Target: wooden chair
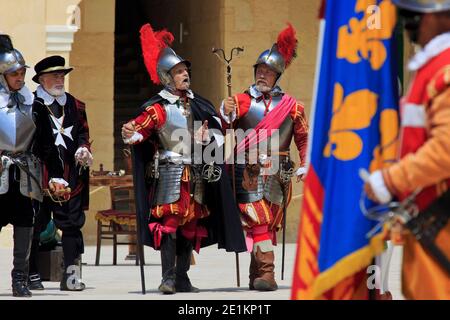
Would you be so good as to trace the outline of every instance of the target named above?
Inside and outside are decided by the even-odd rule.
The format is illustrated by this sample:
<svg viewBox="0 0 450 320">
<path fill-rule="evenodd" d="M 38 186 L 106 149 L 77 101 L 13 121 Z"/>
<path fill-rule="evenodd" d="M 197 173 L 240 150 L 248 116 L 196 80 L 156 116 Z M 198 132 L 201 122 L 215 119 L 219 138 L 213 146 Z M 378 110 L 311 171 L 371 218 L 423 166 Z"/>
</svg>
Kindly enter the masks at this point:
<svg viewBox="0 0 450 320">
<path fill-rule="evenodd" d="M 100 261 L 101 241 L 104 239 L 113 240 L 113 265 L 117 265 L 117 245 L 136 245 L 135 241 L 118 242 L 117 235 L 127 235 L 129 239 L 136 239 L 136 212 L 135 207 L 133 186 L 110 186 L 111 200 L 111 208 L 107 210 L 102 210 L 97 212 L 95 218 L 97 221 L 97 241 L 96 260 L 95 265 L 98 266 Z M 136 253 L 136 265 L 139 265 L 139 255 Z"/>
</svg>

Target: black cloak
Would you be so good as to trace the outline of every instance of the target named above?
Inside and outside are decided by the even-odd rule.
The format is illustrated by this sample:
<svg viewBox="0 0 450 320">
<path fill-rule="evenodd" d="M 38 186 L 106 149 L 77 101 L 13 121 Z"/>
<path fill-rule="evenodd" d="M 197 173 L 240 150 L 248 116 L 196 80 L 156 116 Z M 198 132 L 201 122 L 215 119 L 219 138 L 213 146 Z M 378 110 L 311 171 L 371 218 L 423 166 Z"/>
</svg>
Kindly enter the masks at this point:
<svg viewBox="0 0 450 320">
<path fill-rule="evenodd" d="M 201 247 L 206 247 L 217 243 L 219 249 L 224 249 L 229 252 L 242 252 L 247 251 L 244 235 L 240 219 L 240 211 L 234 199 L 230 178 L 224 165 L 220 165 L 222 169 L 222 175 L 218 182 L 208 183 L 205 189 L 207 202 L 206 204 L 210 212 L 208 217 L 200 219 L 198 223 L 206 228 L 208 232 L 208 237 L 201 240 Z M 162 219 L 157 219 L 151 215 L 150 208 L 153 201 L 152 197 L 156 184 L 154 180 L 153 181 L 145 177 L 145 169 L 148 163 L 153 160 L 153 156 L 155 152 L 155 142 L 157 138 L 153 135 L 143 142 L 132 146 L 133 175 L 136 204 L 136 209 L 142 244 L 149 246 L 154 247 L 153 238 L 148 226 L 149 222 L 162 222 Z M 219 117 L 212 104 L 207 100 L 195 94 L 195 98 L 190 100 L 190 105 L 194 120 L 203 122 L 208 119 L 208 128 L 221 130 L 220 123 L 213 117 Z M 139 114 L 143 112 L 146 107 L 166 101 L 161 96 L 157 95 L 145 103 L 139 110 Z"/>
</svg>

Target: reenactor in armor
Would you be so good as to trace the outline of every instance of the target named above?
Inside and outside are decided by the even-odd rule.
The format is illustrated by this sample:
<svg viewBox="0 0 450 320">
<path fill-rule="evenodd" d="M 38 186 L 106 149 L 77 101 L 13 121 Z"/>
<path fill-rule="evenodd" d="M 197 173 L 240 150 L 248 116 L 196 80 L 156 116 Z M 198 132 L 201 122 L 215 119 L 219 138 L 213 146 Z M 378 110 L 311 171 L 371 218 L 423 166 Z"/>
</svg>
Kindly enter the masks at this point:
<svg viewBox="0 0 450 320">
<path fill-rule="evenodd" d="M 25 85 L 24 80 L 27 66 L 22 55 L 18 50 L 14 49 L 9 36 L 0 34 L 0 151 L 1 155 L 0 170 L 0 205 L 1 209 L 0 220 L 0 229 L 8 224 L 12 224 L 14 229 L 13 269 L 11 273 L 12 279 L 12 288 L 13 296 L 20 297 L 32 297 L 31 292 L 27 289 L 28 266 L 34 219 L 33 200 L 42 201 L 41 182 L 41 169 L 39 160 L 33 144 L 36 130 L 32 107 L 34 98 L 32 93 Z"/>
<path fill-rule="evenodd" d="M 423 48 L 413 57 L 408 66 L 410 70 L 416 73 L 414 80 L 407 94 L 402 100 L 401 117 L 400 161 L 387 168 L 373 172 L 365 186 L 366 192 L 371 199 L 380 203 L 389 203 L 395 196 L 413 211 L 404 212 L 396 225 L 402 227 L 404 232 L 396 232 L 402 235 L 403 251 L 402 283 L 404 296 L 409 299 L 450 299 L 450 245 L 450 194 L 448 190 L 450 186 L 450 11 L 450 0 L 437 1 L 429 0 L 392 0 L 399 8 L 399 13 L 411 41 Z"/>
<path fill-rule="evenodd" d="M 240 225 L 237 205 L 232 201 L 230 182 L 220 164 L 204 163 L 202 156 L 204 148 L 212 143 L 220 147 L 210 131 L 214 129 L 221 133 L 220 119 L 211 103 L 190 90 L 190 71 L 191 63 L 177 55 L 170 47 L 174 36 L 165 30 L 154 32 L 148 23 L 141 28 L 141 38 L 144 61 L 154 84 L 162 84 L 165 88 L 142 106 L 137 117 L 122 127 L 122 135 L 125 143 L 133 145 L 134 161 L 133 166 L 138 215 L 144 227 L 141 231 L 143 243 L 161 251 L 162 280 L 158 290 L 165 294 L 172 294 L 176 292 L 198 292 L 197 288 L 192 285 L 187 273 L 190 268 L 192 249 L 198 252 L 201 247 L 215 243 L 228 251 L 245 252 L 245 241 Z"/>
<path fill-rule="evenodd" d="M 280 78 L 295 56 L 297 41 L 294 28 L 290 25 L 279 34 L 277 43 L 260 55 L 253 67 L 254 71 L 255 83 L 243 93 L 225 99 L 221 107 L 222 119 L 229 124 L 232 120 L 235 131 L 244 130 L 247 135 L 253 131 L 257 132 L 257 140 L 256 160 L 252 161 L 253 146 L 245 146 L 245 164 L 239 162 L 239 155 L 235 156 L 238 161 L 235 167 L 236 197 L 240 208 L 242 224 L 246 234 L 251 260 L 249 271 L 249 290 L 270 291 L 277 290 L 274 272 L 274 254 L 273 245 L 276 241 L 276 231 L 280 230 L 291 195 L 291 186 L 290 179 L 294 172 L 294 166 L 290 158 L 290 146 L 293 137 L 300 155 L 300 166 L 296 172 L 297 182 L 301 180 L 306 172 L 306 153 L 308 126 L 303 105 L 287 95 L 278 84 Z M 277 131 L 264 142 L 260 133 L 265 130 L 268 135 L 273 129 Z M 272 169 L 267 171 L 267 164 L 273 165 Z M 261 168 L 265 168 L 267 174 L 263 176 Z M 280 169 L 275 168 L 276 163 Z"/>
</svg>

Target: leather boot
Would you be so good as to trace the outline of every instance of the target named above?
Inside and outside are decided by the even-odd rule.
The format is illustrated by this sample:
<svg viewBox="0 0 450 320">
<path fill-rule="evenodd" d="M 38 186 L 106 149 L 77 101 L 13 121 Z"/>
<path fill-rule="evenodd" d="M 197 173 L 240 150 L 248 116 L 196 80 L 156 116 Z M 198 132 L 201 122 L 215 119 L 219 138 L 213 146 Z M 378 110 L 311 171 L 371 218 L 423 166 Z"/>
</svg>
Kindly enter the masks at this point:
<svg viewBox="0 0 450 320">
<path fill-rule="evenodd" d="M 254 253 L 250 253 L 251 257 L 251 260 L 249 270 L 249 290 L 255 290 L 254 286 L 253 284 L 255 279 L 258 278 L 259 274 L 258 273 L 258 265 Z"/>
<path fill-rule="evenodd" d="M 30 274 L 28 278 L 28 289 L 31 290 L 43 290 L 45 289 L 42 283 L 39 273 L 32 273 L 34 274 Z"/>
<path fill-rule="evenodd" d="M 82 282 L 81 277 L 81 257 L 75 259 L 74 264 L 66 268 L 63 274 L 63 277 L 60 283 L 60 291 L 83 291 L 87 286 Z"/>
<path fill-rule="evenodd" d="M 41 280 L 40 275 L 38 271 L 38 266 L 39 244 L 39 239 L 33 239 L 32 242 L 30 254 L 29 263 L 30 270 L 28 280 L 28 289 L 31 290 L 44 290 L 44 287 Z M 36 232 L 36 228 L 35 231 L 33 232 Z M 36 235 L 35 233 L 34 238 Z"/>
<path fill-rule="evenodd" d="M 29 259 L 33 228 L 31 227 L 22 227 L 14 226 L 14 246 L 13 269 L 11 273 L 12 279 L 12 288 L 13 296 L 18 297 L 31 297 L 32 293 L 28 290 L 27 286 L 27 282 L 29 266 Z"/>
<path fill-rule="evenodd" d="M 177 244 L 177 249 L 182 252 L 177 255 L 176 266 L 176 292 L 189 292 L 198 293 L 200 290 L 192 285 L 189 278 L 187 273 L 190 269 L 191 257 L 193 251 L 193 247 L 191 242 L 183 237 Z M 179 245 L 182 248 L 178 248 Z"/>
<path fill-rule="evenodd" d="M 25 274 L 21 272 L 13 272 L 12 275 L 12 288 L 13 296 L 16 297 L 32 297 L 32 294 L 27 287 L 27 278 Z"/>
<path fill-rule="evenodd" d="M 275 280 L 274 269 L 274 251 L 262 252 L 260 247 L 258 245 L 256 248 L 256 260 L 258 264 L 259 270 L 259 277 L 254 280 L 253 284 L 255 290 L 262 291 L 274 291 L 278 289 L 277 284 Z"/>
<path fill-rule="evenodd" d="M 175 270 L 176 248 L 176 237 L 174 233 L 170 234 L 164 234 L 161 243 L 160 251 L 161 251 L 162 277 L 161 285 L 158 288 L 159 291 L 165 294 L 172 294 L 176 293 L 175 280 Z"/>
</svg>

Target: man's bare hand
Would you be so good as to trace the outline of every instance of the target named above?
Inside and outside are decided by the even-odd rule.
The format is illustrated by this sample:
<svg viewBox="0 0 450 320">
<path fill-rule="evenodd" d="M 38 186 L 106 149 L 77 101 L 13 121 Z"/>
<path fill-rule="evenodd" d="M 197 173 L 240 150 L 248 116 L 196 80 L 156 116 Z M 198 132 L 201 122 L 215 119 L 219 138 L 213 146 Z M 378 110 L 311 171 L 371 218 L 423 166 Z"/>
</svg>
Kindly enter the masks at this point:
<svg viewBox="0 0 450 320">
<path fill-rule="evenodd" d="M 223 101 L 224 105 L 224 111 L 225 115 L 228 115 L 235 112 L 236 108 L 236 103 L 233 97 L 228 97 Z"/>
<path fill-rule="evenodd" d="M 66 194 L 67 193 L 71 193 L 70 188 L 66 188 L 63 184 L 56 182 L 50 182 L 49 184 L 49 188 L 52 194 L 53 194 L 56 196 L 62 196 Z"/>
<path fill-rule="evenodd" d="M 132 121 L 127 123 L 122 126 L 122 137 L 125 141 L 125 139 L 129 139 L 132 137 L 136 130 L 135 131 L 136 124 L 134 120 Z"/>
<path fill-rule="evenodd" d="M 194 138 L 197 143 L 204 144 L 208 144 L 210 141 L 208 126 L 208 122 L 206 119 L 203 124 L 197 131 L 195 134 Z"/>
</svg>

